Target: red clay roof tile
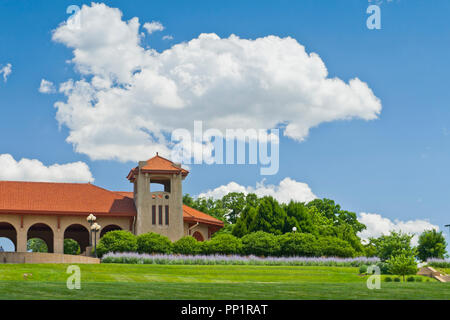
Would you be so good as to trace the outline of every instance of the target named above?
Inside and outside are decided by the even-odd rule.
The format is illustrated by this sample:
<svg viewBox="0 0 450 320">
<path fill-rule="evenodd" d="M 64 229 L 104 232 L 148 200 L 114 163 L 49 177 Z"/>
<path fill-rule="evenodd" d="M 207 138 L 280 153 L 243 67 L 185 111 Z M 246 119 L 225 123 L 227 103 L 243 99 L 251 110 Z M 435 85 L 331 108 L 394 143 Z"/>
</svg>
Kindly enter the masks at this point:
<svg viewBox="0 0 450 320">
<path fill-rule="evenodd" d="M 65 214 L 104 214 L 114 216 L 136 216 L 136 211 L 133 199 L 104 189 L 91 184 L 73 183 L 26 182 L 12 181 L 0 181 L 0 212 L 23 213 L 42 213 Z"/>
</svg>

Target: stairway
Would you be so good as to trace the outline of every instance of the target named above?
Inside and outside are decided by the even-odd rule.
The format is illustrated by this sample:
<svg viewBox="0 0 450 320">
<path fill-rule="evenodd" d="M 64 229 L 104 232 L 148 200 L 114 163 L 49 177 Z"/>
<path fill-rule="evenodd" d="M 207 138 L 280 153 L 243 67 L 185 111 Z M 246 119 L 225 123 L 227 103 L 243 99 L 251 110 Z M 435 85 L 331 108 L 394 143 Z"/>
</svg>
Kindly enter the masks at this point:
<svg viewBox="0 0 450 320">
<path fill-rule="evenodd" d="M 435 279 L 441 282 L 450 282 L 450 276 L 445 274 L 442 274 L 438 271 L 431 267 L 422 267 L 417 274 L 420 275 L 427 276 Z"/>
</svg>

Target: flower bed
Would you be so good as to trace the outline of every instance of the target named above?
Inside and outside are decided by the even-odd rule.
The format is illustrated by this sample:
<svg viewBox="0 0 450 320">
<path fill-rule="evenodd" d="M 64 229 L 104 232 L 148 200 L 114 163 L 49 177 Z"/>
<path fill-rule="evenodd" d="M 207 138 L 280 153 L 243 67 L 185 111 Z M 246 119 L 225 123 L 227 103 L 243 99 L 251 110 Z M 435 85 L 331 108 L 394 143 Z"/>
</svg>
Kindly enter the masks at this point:
<svg viewBox="0 0 450 320">
<path fill-rule="evenodd" d="M 379 258 L 369 258 L 365 257 L 349 258 L 325 257 L 262 257 L 250 256 L 228 255 L 185 255 L 163 254 L 153 254 L 155 255 L 133 253 L 108 253 L 103 256 L 102 263 L 146 264 L 165 264 L 188 265 L 256 265 L 279 266 L 345 266 L 358 267 L 362 265 L 369 265 L 379 262 Z"/>
<path fill-rule="evenodd" d="M 448 259 L 443 259 L 431 258 L 427 260 L 426 264 L 433 267 L 442 268 L 450 268 L 450 260 Z"/>
</svg>

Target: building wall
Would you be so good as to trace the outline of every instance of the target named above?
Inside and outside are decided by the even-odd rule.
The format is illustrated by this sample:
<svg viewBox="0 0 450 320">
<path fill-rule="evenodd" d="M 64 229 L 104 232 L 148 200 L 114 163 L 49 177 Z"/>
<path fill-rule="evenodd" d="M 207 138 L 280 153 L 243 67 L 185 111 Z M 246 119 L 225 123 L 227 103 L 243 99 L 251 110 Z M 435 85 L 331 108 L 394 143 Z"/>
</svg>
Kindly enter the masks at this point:
<svg viewBox="0 0 450 320">
<path fill-rule="evenodd" d="M 100 263 L 100 259 L 96 258 L 77 255 L 54 254 L 46 253 L 22 252 L 0 252 L 0 264 L 5 263 L 56 263 L 79 264 L 96 264 Z"/>
<path fill-rule="evenodd" d="M 193 223 L 184 222 L 184 235 L 186 236 L 190 235 L 192 237 L 195 232 L 199 232 L 202 235 L 204 240 L 209 240 L 209 238 L 208 225 L 202 224 L 197 225 Z M 190 230 L 188 229 L 191 227 L 192 227 Z"/>
<path fill-rule="evenodd" d="M 46 215 L 31 215 L 9 214 L 0 214 L 0 223 L 4 222 L 9 223 L 15 228 L 17 236 L 16 251 L 19 252 L 27 252 L 28 229 L 37 223 L 44 224 L 50 228 L 52 232 L 52 236 L 53 240 L 49 247 L 52 247 L 54 253 L 64 253 L 64 232 L 70 225 L 77 224 L 84 226 L 89 232 L 90 226 L 86 219 L 87 216 L 68 216 Z M 102 228 L 97 234 L 97 243 L 98 243 L 101 230 L 110 225 L 117 225 L 123 230 L 130 230 L 131 223 L 129 217 L 105 217 L 99 216 L 96 221 Z"/>
<path fill-rule="evenodd" d="M 143 233 L 154 232 L 168 237 L 171 241 L 175 241 L 179 239 L 184 235 L 183 226 L 182 197 L 182 176 L 179 174 L 170 174 L 166 175 L 143 173 L 138 173 L 136 179 L 134 197 L 137 213 L 135 233 L 138 235 Z M 170 192 L 151 192 L 150 187 L 151 179 L 164 179 L 162 178 L 170 179 Z M 169 225 L 165 224 L 165 205 L 169 206 Z M 152 223 L 152 207 L 155 206 L 156 212 L 156 224 Z M 162 224 L 159 223 L 159 206 L 162 206 L 163 220 Z M 140 166 L 144 164 L 140 163 Z"/>
</svg>

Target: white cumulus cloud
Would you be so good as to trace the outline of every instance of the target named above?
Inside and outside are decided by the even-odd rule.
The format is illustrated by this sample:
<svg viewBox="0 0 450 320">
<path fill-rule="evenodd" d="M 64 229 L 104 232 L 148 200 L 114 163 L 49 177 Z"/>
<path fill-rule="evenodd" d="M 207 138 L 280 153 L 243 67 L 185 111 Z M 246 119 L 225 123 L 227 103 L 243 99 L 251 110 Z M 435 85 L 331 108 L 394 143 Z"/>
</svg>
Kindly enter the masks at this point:
<svg viewBox="0 0 450 320">
<path fill-rule="evenodd" d="M 53 83 L 53 82 L 43 79 L 42 78 L 40 85 L 39 92 L 46 94 L 52 93 L 56 92 L 55 87 Z"/>
<path fill-rule="evenodd" d="M 241 192 L 245 194 L 254 193 L 260 197 L 267 196 L 271 196 L 281 203 L 288 203 L 292 200 L 303 202 L 309 202 L 317 198 L 306 183 L 299 182 L 287 177 L 280 182 L 279 185 L 265 185 L 264 180 L 261 182 L 256 184 L 256 187 L 248 186 L 242 186 L 235 182 L 231 182 L 226 185 L 223 185 L 211 190 L 209 190 L 198 195 L 198 197 L 220 199 L 227 194 L 231 192 Z"/>
<path fill-rule="evenodd" d="M 23 181 L 61 182 L 93 182 L 94 179 L 87 164 L 83 162 L 77 162 L 65 164 L 54 164 L 46 167 L 41 161 L 34 159 L 28 159 L 24 158 L 17 162 L 10 154 L 0 154 L 0 180 Z"/>
<path fill-rule="evenodd" d="M 400 231 L 404 233 L 413 234 L 412 242 L 413 246 L 418 244 L 418 237 L 423 231 L 432 229 L 439 230 L 439 227 L 430 223 L 429 221 L 420 219 L 414 220 L 403 221 L 395 219 L 394 221 L 388 218 L 384 217 L 379 214 L 373 213 L 365 213 L 363 212 L 359 214 L 358 221 L 366 225 L 367 229 L 362 231 L 359 235 L 362 240 L 366 240 L 370 237 L 378 237 L 382 235 L 388 235 L 392 230 L 396 231 Z"/>
<path fill-rule="evenodd" d="M 147 33 L 150 34 L 151 34 L 156 31 L 162 31 L 164 30 L 164 26 L 159 22 L 157 21 L 153 21 L 149 23 L 144 23 L 143 28 L 146 29 Z"/>
<path fill-rule="evenodd" d="M 145 159 L 157 151 L 168 157 L 174 144 L 167 138 L 174 129 L 181 128 L 192 130 L 194 120 L 203 120 L 203 129 L 215 128 L 220 130 L 244 128 L 267 129 L 281 127 L 285 136 L 300 141 L 306 138 L 310 129 L 324 122 L 357 118 L 367 120 L 376 119 L 381 111 L 381 103 L 366 83 L 355 77 L 348 82 L 335 78 L 329 78 L 327 68 L 317 53 L 308 53 L 298 41 L 290 37 L 281 38 L 274 35 L 253 39 L 243 39 L 234 34 L 224 39 L 215 34 L 201 34 L 192 40 L 177 44 L 162 52 L 145 48 L 141 45 L 140 24 L 137 17 L 124 22 L 121 10 L 94 3 L 90 6 L 84 5 L 79 12 L 81 24 L 79 28 L 73 28 L 64 21 L 53 33 L 53 40 L 73 49 L 73 66 L 81 75 L 81 79 L 69 79 L 60 85 L 60 90 L 66 97 L 65 101 L 57 101 L 57 121 L 69 129 L 68 142 L 74 145 L 75 151 L 87 155 L 92 159 L 115 159 L 121 161 L 136 161 Z"/>
<path fill-rule="evenodd" d="M 3 75 L 4 82 L 6 82 L 8 78 L 8 77 L 12 72 L 12 65 L 9 63 L 6 64 L 6 65 L 2 67 L 0 65 L 0 75 Z"/>
</svg>

